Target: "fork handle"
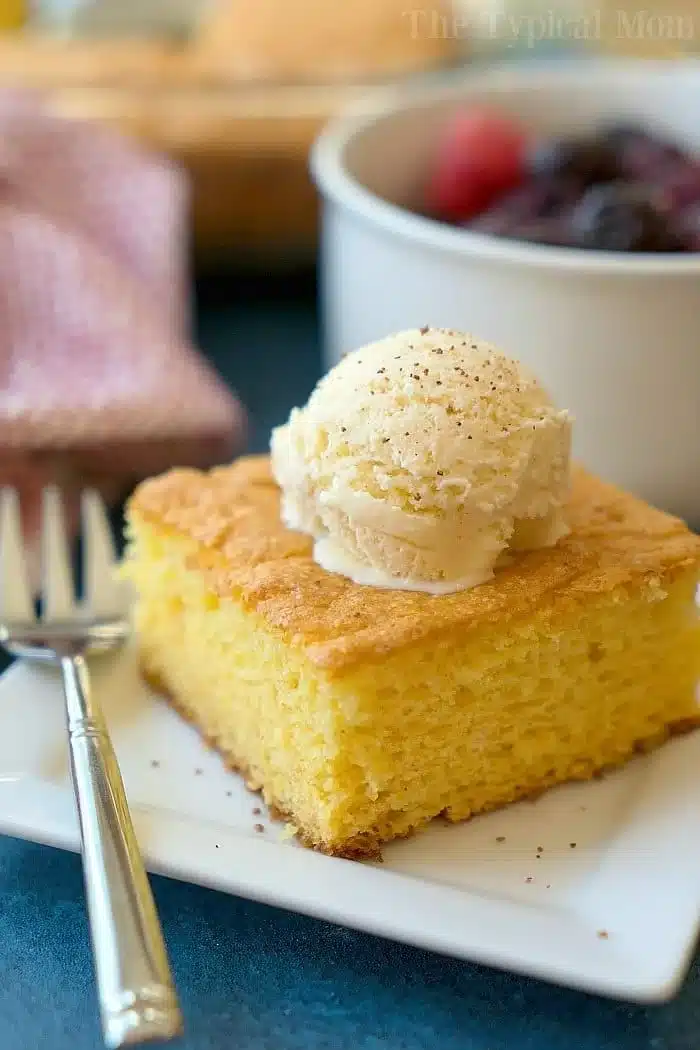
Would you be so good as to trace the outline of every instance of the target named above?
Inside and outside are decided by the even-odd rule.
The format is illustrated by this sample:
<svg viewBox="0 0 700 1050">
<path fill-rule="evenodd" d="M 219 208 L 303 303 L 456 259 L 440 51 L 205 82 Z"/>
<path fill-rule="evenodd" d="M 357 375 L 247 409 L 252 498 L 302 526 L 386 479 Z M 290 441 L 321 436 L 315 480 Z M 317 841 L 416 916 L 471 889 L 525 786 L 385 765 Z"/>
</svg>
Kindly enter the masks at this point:
<svg viewBox="0 0 700 1050">
<path fill-rule="evenodd" d="M 158 916 L 129 813 L 122 779 L 103 715 L 91 694 L 87 665 L 82 655 L 60 657 L 65 695 L 73 781 L 81 833 L 84 877 L 103 1033 L 107 1047 L 114 1048 L 173 1038 L 182 1033 L 182 1022 Z"/>
</svg>

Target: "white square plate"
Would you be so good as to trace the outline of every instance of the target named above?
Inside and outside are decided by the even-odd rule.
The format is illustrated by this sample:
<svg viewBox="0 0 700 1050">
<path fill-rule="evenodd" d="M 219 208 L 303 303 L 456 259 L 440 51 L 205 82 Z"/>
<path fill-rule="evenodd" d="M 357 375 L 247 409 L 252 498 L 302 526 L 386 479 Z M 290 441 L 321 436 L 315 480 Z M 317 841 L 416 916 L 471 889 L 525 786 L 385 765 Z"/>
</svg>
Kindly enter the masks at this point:
<svg viewBox="0 0 700 1050">
<path fill-rule="evenodd" d="M 454 827 L 436 822 L 422 833 L 386 848 L 384 864 L 362 864 L 320 856 L 285 838 L 282 826 L 269 819 L 260 801 L 202 743 L 196 733 L 138 681 L 133 651 L 96 664 L 94 685 L 103 701 L 134 813 L 137 831 L 151 870 L 306 913 L 427 948 L 616 997 L 657 1002 L 671 997 L 684 977 L 700 920 L 700 732 L 675 741 L 602 781 L 556 789 L 540 799 Z M 60 683 L 54 671 L 15 665 L 0 681 L 0 831 L 70 849 L 78 847 L 78 833 L 69 780 Z"/>
</svg>

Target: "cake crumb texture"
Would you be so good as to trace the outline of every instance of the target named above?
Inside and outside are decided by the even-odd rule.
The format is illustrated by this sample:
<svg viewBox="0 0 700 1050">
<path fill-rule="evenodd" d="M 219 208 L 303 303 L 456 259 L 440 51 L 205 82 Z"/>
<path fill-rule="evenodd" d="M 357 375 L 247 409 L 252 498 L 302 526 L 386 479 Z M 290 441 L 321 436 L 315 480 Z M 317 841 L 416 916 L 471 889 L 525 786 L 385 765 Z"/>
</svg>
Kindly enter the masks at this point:
<svg viewBox="0 0 700 1050">
<path fill-rule="evenodd" d="M 264 457 L 252 457 L 208 473 L 180 469 L 140 485 L 130 503 L 126 571 L 138 593 L 136 617 L 144 670 L 255 789 L 297 828 L 302 841 L 324 851 L 351 857 L 376 855 L 382 843 L 415 830 L 439 814 L 458 821 L 573 779 L 587 779 L 700 723 L 696 686 L 700 669 L 699 629 L 694 597 L 700 563 L 700 541 L 681 522 L 577 469 L 568 514 L 571 533 L 554 548 L 519 555 L 490 584 L 437 599 L 426 594 L 369 589 L 322 570 L 311 559 L 311 541 L 279 523 L 279 495 Z"/>
</svg>

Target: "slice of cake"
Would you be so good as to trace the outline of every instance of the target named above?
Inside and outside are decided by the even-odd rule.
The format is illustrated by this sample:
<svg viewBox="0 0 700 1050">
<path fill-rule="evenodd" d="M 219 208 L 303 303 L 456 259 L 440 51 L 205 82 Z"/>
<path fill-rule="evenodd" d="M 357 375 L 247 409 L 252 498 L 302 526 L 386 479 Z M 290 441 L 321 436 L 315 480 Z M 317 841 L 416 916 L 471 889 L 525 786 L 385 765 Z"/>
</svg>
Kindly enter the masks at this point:
<svg viewBox="0 0 700 1050">
<path fill-rule="evenodd" d="M 695 686 L 700 673 L 700 635 L 693 598 L 700 569 L 700 541 L 683 523 L 577 469 L 565 511 L 569 532 L 553 545 L 517 552 L 484 584 L 437 596 L 412 590 L 368 587 L 318 566 L 311 537 L 287 528 L 280 518 L 280 494 L 266 458 L 252 458 L 206 473 L 180 469 L 140 485 L 130 503 L 126 571 L 138 590 L 137 620 L 144 672 L 237 770 L 295 825 L 305 844 L 345 857 L 376 856 L 381 843 L 413 831 L 440 813 L 454 822 L 536 793 L 562 781 L 587 779 L 700 723 Z"/>
</svg>

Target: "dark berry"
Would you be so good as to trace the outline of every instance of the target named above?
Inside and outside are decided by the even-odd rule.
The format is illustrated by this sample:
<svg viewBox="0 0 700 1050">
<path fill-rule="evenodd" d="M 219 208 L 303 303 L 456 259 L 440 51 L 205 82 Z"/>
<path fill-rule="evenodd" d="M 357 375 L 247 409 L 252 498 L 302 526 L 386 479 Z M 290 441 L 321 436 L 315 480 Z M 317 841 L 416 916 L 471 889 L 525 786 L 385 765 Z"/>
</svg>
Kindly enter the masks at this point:
<svg viewBox="0 0 700 1050">
<path fill-rule="evenodd" d="M 531 181 L 501 198 L 497 203 L 468 224 L 469 228 L 482 232 L 500 235 L 519 236 L 518 229 L 525 224 L 536 223 L 553 218 L 559 218 L 567 214 L 578 198 L 580 192 L 576 186 L 562 180 L 540 179 Z"/>
<path fill-rule="evenodd" d="M 592 187 L 588 189 L 572 212 L 570 226 L 575 245 L 591 249 L 640 252 L 681 250 L 682 246 L 662 209 L 658 205 L 656 193 L 643 186 L 623 183 L 611 183 Z"/>
<path fill-rule="evenodd" d="M 518 203 L 522 217 L 537 219 L 560 215 L 572 205 L 578 197 L 580 192 L 576 184 L 565 179 L 559 180 L 542 178 L 534 180 L 511 195 L 511 199 Z"/>
<path fill-rule="evenodd" d="M 546 140 L 535 145 L 528 157 L 529 171 L 536 177 L 563 178 L 575 180 L 585 186 L 598 182 L 609 181 L 616 178 L 619 173 L 617 163 L 617 153 L 605 140 L 595 136 L 587 137 L 571 137 Z"/>
<path fill-rule="evenodd" d="M 700 164 L 692 161 L 686 161 L 681 163 L 670 164 L 660 172 L 654 183 L 659 187 L 666 208 L 671 211 L 682 210 L 700 201 Z"/>
<path fill-rule="evenodd" d="M 684 164 L 689 158 L 674 144 L 660 137 L 647 133 L 638 133 L 618 134 L 617 140 L 608 138 L 616 153 L 618 169 L 622 177 L 652 181 L 656 181 L 659 174 L 679 164 Z"/>
<path fill-rule="evenodd" d="M 615 149 L 624 148 L 630 141 L 646 140 L 650 138 L 648 130 L 642 125 L 630 120 L 617 121 L 605 123 L 600 130 L 600 137 Z"/>
</svg>

